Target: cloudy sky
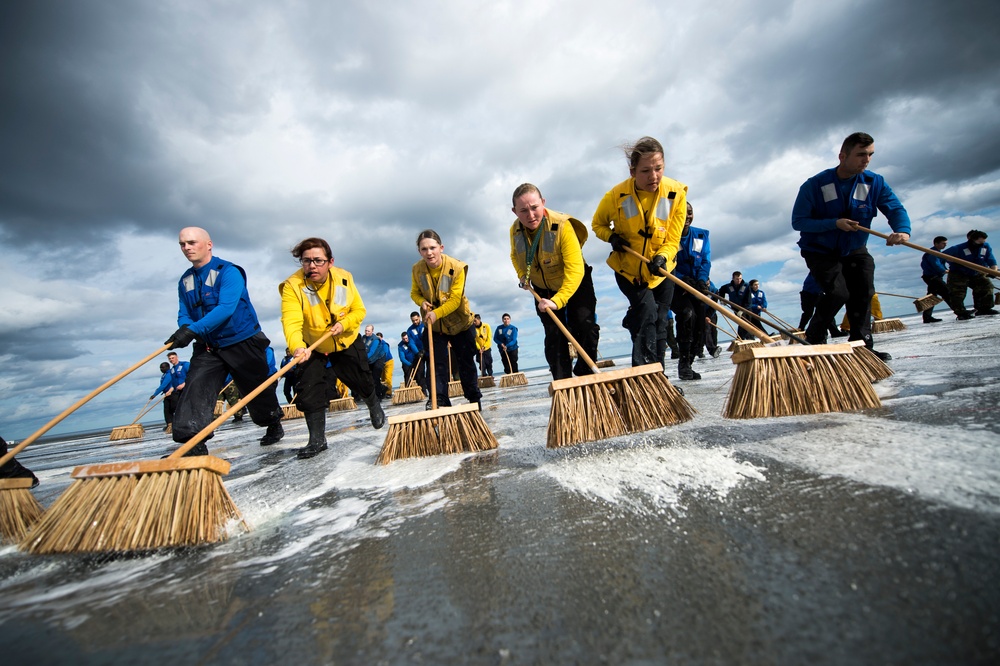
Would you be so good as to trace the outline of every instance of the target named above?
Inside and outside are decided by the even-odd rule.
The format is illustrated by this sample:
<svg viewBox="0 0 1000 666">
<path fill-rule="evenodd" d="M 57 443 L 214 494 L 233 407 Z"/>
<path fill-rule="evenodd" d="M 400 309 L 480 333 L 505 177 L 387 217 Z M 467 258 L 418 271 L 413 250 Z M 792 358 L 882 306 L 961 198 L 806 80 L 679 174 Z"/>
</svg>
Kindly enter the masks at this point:
<svg viewBox="0 0 1000 666">
<path fill-rule="evenodd" d="M 354 274 L 368 309 L 368 321 L 395 343 L 413 306 L 407 295 L 417 232 L 434 227 L 444 239 L 446 252 L 471 264 L 467 296 L 489 324 L 508 310 L 522 330 L 522 366 L 542 365 L 540 327 L 509 263 L 510 193 L 525 180 L 539 185 L 550 207 L 589 221 L 602 194 L 628 176 L 620 145 L 648 133 L 665 144 L 667 174 L 687 184 L 698 225 L 711 229 L 714 280 L 721 285 L 735 268 L 761 280 L 775 311 L 795 320 L 804 269 L 788 219 L 801 181 L 835 163 L 840 141 L 852 131 L 868 131 L 877 139 L 872 169 L 884 174 L 911 213 L 915 243 L 927 246 L 938 233 L 960 240 L 971 227 L 999 234 L 1000 168 L 998 2 L 899 0 L 883 2 L 590 0 L 372 2 L 8 0 L 0 11 L 0 435 L 22 439 L 95 387 L 159 347 L 176 326 L 176 281 L 188 264 L 175 243 L 182 226 L 204 226 L 213 236 L 216 254 L 246 268 L 252 298 L 275 350 L 283 351 L 277 283 L 297 268 L 288 251 L 299 239 L 316 234 L 332 242 L 336 263 Z M 68 418 L 55 432 L 128 424 L 159 382 L 157 363 L 150 363 Z M 595 268 L 604 354 L 625 353 L 628 339 L 620 325 L 625 304 L 604 261 L 609 247 L 595 238 L 584 249 Z M 874 244 L 877 290 L 920 296 L 918 252 Z M 911 312 L 910 302 L 883 298 L 890 315 Z"/>
</svg>

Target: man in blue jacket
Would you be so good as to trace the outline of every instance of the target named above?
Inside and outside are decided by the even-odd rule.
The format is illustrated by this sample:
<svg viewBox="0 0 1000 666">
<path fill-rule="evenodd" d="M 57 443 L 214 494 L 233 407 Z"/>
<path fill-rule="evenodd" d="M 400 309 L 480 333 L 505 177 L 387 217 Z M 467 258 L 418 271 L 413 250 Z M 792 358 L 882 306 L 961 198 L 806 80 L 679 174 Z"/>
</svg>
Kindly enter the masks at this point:
<svg viewBox="0 0 1000 666">
<path fill-rule="evenodd" d="M 724 299 L 744 308 L 748 307 L 749 299 L 749 287 L 743 280 L 741 271 L 733 271 L 731 282 L 726 284 L 719 288 L 718 293 L 720 300 Z M 738 335 L 740 339 L 753 339 L 754 336 L 745 328 L 739 326 L 738 331 Z M 745 314 L 736 308 L 732 308 L 738 317 L 742 318 Z"/>
<path fill-rule="evenodd" d="M 249 394 L 267 379 L 270 373 L 266 352 L 271 343 L 262 331 L 247 290 L 245 272 L 239 266 L 212 256 L 212 240 L 206 230 L 196 227 L 181 229 L 179 240 L 181 251 L 192 265 L 181 277 L 178 287 L 179 301 L 178 328 L 167 341 L 173 350 L 195 343 L 185 382 L 173 420 L 173 440 L 179 443 L 186 442 L 211 422 L 218 393 L 224 388 L 226 375 L 231 375 L 242 396 Z M 276 388 L 273 384 L 248 403 L 249 413 L 254 423 L 267 429 L 260 441 L 260 445 L 271 445 L 280 440 L 284 433 L 281 423 L 283 412 L 276 397 Z M 209 455 L 205 443 L 201 442 L 185 455 Z"/>
<path fill-rule="evenodd" d="M 927 295 L 936 295 L 951 307 L 959 319 L 968 319 L 972 316 L 964 312 L 964 305 L 957 309 L 952 306 L 949 290 L 944 278 L 949 271 L 944 259 L 924 252 L 921 262 L 922 279 L 927 284 Z M 936 236 L 933 241 L 932 248 L 939 252 L 943 252 L 946 246 L 947 238 L 943 236 Z M 936 323 L 942 320 L 933 316 L 933 306 L 922 312 L 924 323 Z"/>
<path fill-rule="evenodd" d="M 374 327 L 371 325 L 367 325 L 364 330 L 362 341 L 366 347 L 368 364 L 374 381 L 376 393 L 379 400 L 383 400 L 386 396 L 386 388 L 382 381 L 382 376 L 386 362 L 385 353 L 386 348 L 382 346 L 382 340 L 374 335 Z"/>
<path fill-rule="evenodd" d="M 869 349 L 873 348 L 869 310 L 874 290 L 874 261 L 866 247 L 869 234 L 857 230 L 861 227 L 868 228 L 879 211 L 885 215 L 893 232 L 888 236 L 887 245 L 897 245 L 908 240 L 911 227 L 907 211 L 881 176 L 867 169 L 874 152 L 874 140 L 869 134 L 858 132 L 847 137 L 841 147 L 838 166 L 824 171 L 808 179 L 800 188 L 792 212 L 792 228 L 800 233 L 800 252 L 809 270 L 824 292 L 817 305 L 816 312 L 806 329 L 806 339 L 812 345 L 826 342 L 826 326 L 840 307 L 846 304 L 850 330 L 850 340 L 863 340 Z M 874 351 L 883 360 L 891 360 L 889 353 Z"/>
<path fill-rule="evenodd" d="M 968 287 L 972 287 L 975 316 L 988 316 L 1000 314 L 993 307 L 994 301 L 992 284 L 985 274 L 957 263 L 949 261 L 950 267 L 947 284 L 950 295 L 949 301 L 960 319 L 970 319 L 974 315 L 966 310 L 964 303 Z M 968 232 L 966 242 L 945 249 L 943 253 L 997 271 L 997 261 L 987 240 L 988 236 L 985 232 L 973 229 Z"/>
<path fill-rule="evenodd" d="M 496 327 L 493 338 L 497 345 L 499 350 L 505 373 L 510 374 L 518 373 L 518 344 L 517 335 L 518 331 L 517 327 L 511 324 L 511 316 L 507 313 L 502 314 L 502 325 Z"/>
<path fill-rule="evenodd" d="M 674 289 L 670 310 L 675 313 L 676 327 L 676 339 L 679 353 L 678 366 L 678 377 L 682 380 L 697 380 L 702 377 L 692 369 L 694 351 L 704 337 L 705 322 L 703 303 L 685 289 Z M 711 292 L 710 285 L 711 254 L 708 230 L 691 226 L 694 218 L 692 205 L 688 202 L 684 227 L 682 231 L 673 274 L 706 295 Z"/>
<path fill-rule="evenodd" d="M 428 361 L 425 357 L 425 352 L 422 345 L 422 341 L 425 330 L 425 326 L 421 319 L 420 312 L 414 311 L 410 313 L 411 326 L 407 328 L 407 334 L 410 345 L 416 355 L 414 362 L 415 381 L 423 390 L 425 396 L 429 396 L 428 369 Z M 417 360 L 421 361 L 417 365 Z"/>
</svg>

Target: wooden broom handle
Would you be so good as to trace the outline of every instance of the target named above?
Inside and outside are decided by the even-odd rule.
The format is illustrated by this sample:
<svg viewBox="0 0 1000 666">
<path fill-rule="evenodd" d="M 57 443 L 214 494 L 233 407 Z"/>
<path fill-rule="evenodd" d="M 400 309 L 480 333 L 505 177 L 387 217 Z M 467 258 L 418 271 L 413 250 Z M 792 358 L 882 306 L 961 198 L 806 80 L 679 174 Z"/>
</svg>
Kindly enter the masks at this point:
<svg viewBox="0 0 1000 666">
<path fill-rule="evenodd" d="M 572 335 L 551 309 L 546 309 L 545 311 L 576 350 L 579 355 L 591 369 L 596 374 L 601 373 L 596 364 L 583 349 L 576 339 Z M 529 282 L 525 282 L 525 287 L 533 296 L 538 303 L 541 303 L 541 298 L 531 286 Z"/>
<path fill-rule="evenodd" d="M 24 449 L 72 413 L 109 387 L 165 351 L 171 348 L 172 342 L 161 347 L 149 355 L 112 378 L 63 411 L 37 431 L 11 449 L 4 456 L 0 457 L 0 467 L 5 464 Z"/>
<path fill-rule="evenodd" d="M 411 376 L 409 380 L 406 384 L 406 388 L 412 388 L 422 357 L 418 357 L 418 358 L 411 372 Z"/>
<path fill-rule="evenodd" d="M 302 356 L 294 358 L 282 368 L 269 377 L 255 389 L 234 404 L 227 410 L 167 457 L 169 459 L 179 458 L 205 439 L 218 427 L 268 387 L 276 382 L 302 360 Z M 306 349 L 312 352 L 323 342 L 333 335 L 333 330 L 328 330 Z"/>
<path fill-rule="evenodd" d="M 915 297 L 902 295 L 883 292 L 877 292 L 875 293 L 880 296 L 884 296 L 897 297 L 912 300 L 919 300 L 920 298 L 924 298 L 924 296 L 919 297 Z"/>
<path fill-rule="evenodd" d="M 147 404 L 132 423 L 129 425 L 134 425 L 138 422 L 140 418 L 148 413 L 164 400 L 166 396 L 162 396 L 155 402 L 151 404 L 147 403 Z"/>
<path fill-rule="evenodd" d="M 766 308 L 762 308 L 762 312 L 766 313 L 773 319 L 777 321 L 785 327 L 790 330 L 796 330 L 793 326 L 776 315 Z"/>
<path fill-rule="evenodd" d="M 940 252 L 905 241 L 899 244 L 943 259 L 949 262 L 957 263 L 965 267 L 985 274 L 995 278 L 1000 277 L 1000 271 L 995 270 Z M 859 225 L 856 229 L 887 240 L 890 236 Z"/>
<path fill-rule="evenodd" d="M 762 341 L 767 344 L 776 342 L 763 331 L 744 320 L 738 317 L 727 309 L 706 296 L 695 288 L 664 270 L 660 268 L 660 274 L 698 299 L 738 325 L 748 330 Z M 624 247 L 625 251 L 648 264 L 650 260 L 629 247 Z"/>
<path fill-rule="evenodd" d="M 430 381 L 430 388 L 431 404 L 432 410 L 437 410 L 437 404 L 436 377 L 432 325 L 425 325 L 428 338 L 428 346 Z M 427 312 L 424 312 L 424 319 L 426 320 Z"/>
</svg>

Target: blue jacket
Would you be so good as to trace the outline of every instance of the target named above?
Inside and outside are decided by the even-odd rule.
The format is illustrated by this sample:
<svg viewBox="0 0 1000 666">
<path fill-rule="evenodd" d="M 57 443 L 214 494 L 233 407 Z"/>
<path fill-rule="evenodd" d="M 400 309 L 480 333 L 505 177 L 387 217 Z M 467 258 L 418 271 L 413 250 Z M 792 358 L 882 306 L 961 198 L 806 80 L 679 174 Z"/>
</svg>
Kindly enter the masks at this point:
<svg viewBox="0 0 1000 666">
<path fill-rule="evenodd" d="M 697 281 L 708 281 L 711 267 L 711 257 L 709 235 L 710 231 L 692 226 L 687 229 L 687 233 L 681 236 L 678 252 L 676 256 L 677 263 L 673 274 L 680 278 L 691 278 Z"/>
<path fill-rule="evenodd" d="M 748 307 L 750 290 L 746 281 L 742 281 L 738 287 L 731 282 L 719 288 L 718 293 L 721 298 L 726 298 L 732 302 L 744 307 Z"/>
<path fill-rule="evenodd" d="M 165 394 L 167 390 L 171 387 L 172 383 L 171 378 L 171 373 L 168 371 L 163 373 L 158 389 L 151 395 L 154 397 L 161 393 Z"/>
<path fill-rule="evenodd" d="M 385 360 L 381 340 L 374 334 L 370 336 L 366 336 L 362 335 L 362 340 L 366 348 L 367 354 L 367 359 L 369 364 L 373 364 Z"/>
<path fill-rule="evenodd" d="M 172 365 L 169 371 L 168 371 L 171 377 L 171 386 L 175 389 L 186 382 L 186 377 L 189 367 L 189 362 L 185 361 L 179 361 L 176 365 Z"/>
<path fill-rule="evenodd" d="M 380 341 L 383 353 L 383 357 L 385 361 L 393 360 L 391 353 L 391 346 L 384 339 L 380 339 Z"/>
<path fill-rule="evenodd" d="M 761 314 L 762 309 L 766 309 L 768 305 L 765 293 L 760 289 L 758 288 L 757 292 L 750 291 L 749 302 L 749 309 L 756 314 Z"/>
<path fill-rule="evenodd" d="M 846 256 L 866 246 L 869 234 L 862 232 L 843 232 L 835 226 L 838 218 L 852 219 L 868 229 L 879 211 L 885 215 L 893 232 L 909 233 L 911 228 L 908 213 L 881 176 L 868 170 L 842 182 L 836 175 L 836 168 L 831 168 L 812 177 L 800 187 L 792 212 L 792 228 L 800 233 L 799 247 L 804 251 L 841 256 Z"/>
<path fill-rule="evenodd" d="M 495 330 L 493 340 L 497 343 L 498 347 L 505 344 L 508 350 L 513 351 L 518 349 L 517 335 L 518 331 L 517 327 L 513 325 L 498 325 Z"/>
<path fill-rule="evenodd" d="M 423 352 L 423 348 L 422 337 L 425 331 L 425 326 L 423 322 L 415 325 L 412 325 L 406 329 L 410 345 L 416 355 Z"/>
<path fill-rule="evenodd" d="M 925 253 L 922 258 L 921 263 L 922 275 L 929 278 L 940 277 L 944 275 L 948 269 L 944 260 L 933 255 Z"/>
<path fill-rule="evenodd" d="M 268 376 L 274 375 L 277 371 L 275 355 L 271 347 L 267 347 L 265 351 L 265 355 L 268 366 L 269 371 Z"/>
<path fill-rule="evenodd" d="M 804 292 L 817 295 L 821 295 L 824 293 L 822 288 L 816 279 L 812 275 L 811 273 L 808 273 L 803 283 L 802 290 Z"/>
<path fill-rule="evenodd" d="M 944 253 L 984 267 L 992 267 L 998 265 L 989 243 L 984 242 L 982 246 L 977 247 L 969 241 L 945 249 Z M 978 272 L 954 262 L 949 262 L 951 271 L 958 274 L 970 276 L 982 274 Z"/>
<path fill-rule="evenodd" d="M 404 343 L 402 341 L 397 344 L 397 351 L 399 359 L 404 367 L 412 367 L 416 361 L 417 356 L 417 352 L 412 342 Z"/>
<path fill-rule="evenodd" d="M 261 329 L 246 287 L 246 275 L 242 268 L 215 256 L 206 265 L 198 269 L 190 268 L 182 275 L 178 287 L 180 305 L 178 317 L 178 326 L 188 325 L 198 339 L 215 348 L 227 347 L 252 337 Z"/>
</svg>

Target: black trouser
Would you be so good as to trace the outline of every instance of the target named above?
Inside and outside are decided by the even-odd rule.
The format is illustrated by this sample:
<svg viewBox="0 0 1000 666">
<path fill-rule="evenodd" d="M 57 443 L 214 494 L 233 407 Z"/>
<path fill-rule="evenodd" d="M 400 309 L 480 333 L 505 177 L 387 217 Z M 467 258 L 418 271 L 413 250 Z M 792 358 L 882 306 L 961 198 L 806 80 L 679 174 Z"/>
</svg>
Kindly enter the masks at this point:
<svg viewBox="0 0 1000 666">
<path fill-rule="evenodd" d="M 599 328 L 596 323 L 596 299 L 592 278 L 592 267 L 588 265 L 578 288 L 568 300 L 564 308 L 550 311 L 562 322 L 590 358 L 595 361 L 599 342 Z M 553 379 L 565 379 L 575 374 L 580 377 L 594 372 L 579 355 L 574 368 L 570 357 L 568 340 L 549 315 L 536 309 L 536 313 L 540 318 L 544 331 L 544 351 Z M 537 287 L 533 287 L 540 297 L 550 299 L 555 295 L 556 291 Z"/>
<path fill-rule="evenodd" d="M 636 284 L 616 272 L 615 276 L 618 287 L 628 300 L 631 308 L 635 329 L 632 351 L 632 366 L 638 366 L 656 362 L 665 366 L 665 352 L 667 345 L 667 315 L 673 295 L 673 283 L 666 278 L 654 288 L 650 288 L 646 283 Z"/>
<path fill-rule="evenodd" d="M 261 331 L 250 338 L 221 349 L 210 349 L 203 343 L 195 343 L 190 365 L 173 420 L 173 441 L 180 443 L 186 442 L 214 420 L 214 407 L 219 393 L 225 385 L 226 376 L 231 375 L 236 386 L 242 395 L 248 395 L 267 379 L 270 373 L 265 352 L 270 343 L 268 339 Z M 277 399 L 275 383 L 271 385 L 248 403 L 248 411 L 254 423 L 262 427 L 279 423 L 284 415 Z"/>
<path fill-rule="evenodd" d="M 330 396 L 336 392 L 336 382 L 338 378 L 357 396 L 363 400 L 372 394 L 376 387 L 368 364 L 366 348 L 359 335 L 352 344 L 345 349 L 326 354 L 314 351 L 309 360 L 301 364 L 300 376 L 296 386 L 296 405 L 304 413 L 328 410 Z M 327 368 L 328 361 L 331 367 Z"/>
<path fill-rule="evenodd" d="M 506 374 L 518 373 L 518 349 L 505 349 L 499 348 L 499 354 Z"/>
<path fill-rule="evenodd" d="M 453 335 L 434 332 L 434 364 L 437 405 L 440 407 L 452 405 L 448 394 L 448 385 L 450 378 L 448 370 L 449 362 L 449 342 L 454 356 L 464 396 L 470 402 L 479 402 L 482 395 L 478 385 L 478 376 L 475 359 L 478 352 L 476 344 L 476 328 L 472 325 L 464 331 Z M 423 338 L 424 347 L 428 349 L 426 330 Z"/>
<path fill-rule="evenodd" d="M 935 295 L 941 298 L 957 314 L 964 310 L 964 303 L 957 309 L 951 305 L 951 295 L 948 286 L 942 276 L 927 276 L 925 275 L 921 277 L 927 286 L 927 294 Z M 923 311 L 923 321 L 928 322 L 933 316 L 933 306 Z"/>
<path fill-rule="evenodd" d="M 483 376 L 493 376 L 493 365 L 491 349 L 487 347 L 486 349 L 478 350 L 478 358 L 480 369 L 480 374 Z"/>
<path fill-rule="evenodd" d="M 385 365 L 385 359 L 380 359 L 373 362 L 369 362 L 368 365 L 372 379 L 374 383 L 377 396 L 381 401 L 387 394 L 387 388 L 383 385 L 381 380 Z"/>
<path fill-rule="evenodd" d="M 874 260 L 864 247 L 847 256 L 830 255 L 804 251 L 800 252 L 812 275 L 824 292 L 817 303 L 815 312 L 806 329 L 806 340 L 813 345 L 826 341 L 826 329 L 841 307 L 846 305 L 847 317 L 850 327 L 849 340 L 864 340 L 867 346 L 871 346 L 871 329 L 870 306 L 874 290 Z"/>
<path fill-rule="evenodd" d="M 715 350 L 718 346 L 718 329 L 713 324 L 717 324 L 718 320 L 718 313 L 712 308 L 704 304 L 704 317 L 706 320 L 704 327 L 704 343 L 705 347 L 709 353 L 714 355 Z"/>
<path fill-rule="evenodd" d="M 949 302 L 957 311 L 966 312 L 964 304 L 968 288 L 972 289 L 974 308 L 976 312 L 985 312 L 991 310 L 994 305 L 992 282 L 984 275 L 978 273 L 970 275 L 957 272 L 953 269 L 948 274 L 947 286 L 950 296 Z"/>
<path fill-rule="evenodd" d="M 165 424 L 171 424 L 176 410 L 177 402 L 180 396 L 180 392 L 175 389 L 169 395 L 165 395 L 162 404 Z"/>
<path fill-rule="evenodd" d="M 676 337 L 679 350 L 680 360 L 691 359 L 704 336 L 704 307 L 701 301 L 684 289 L 674 290 L 671 306 L 676 324 Z"/>
<path fill-rule="evenodd" d="M 815 312 L 816 307 L 821 295 L 813 292 L 800 291 L 800 304 L 802 311 L 802 315 L 798 327 L 799 330 L 805 331 L 808 324 Z M 827 329 L 832 336 L 841 332 L 836 323 L 836 316 L 827 323 Z"/>
</svg>

